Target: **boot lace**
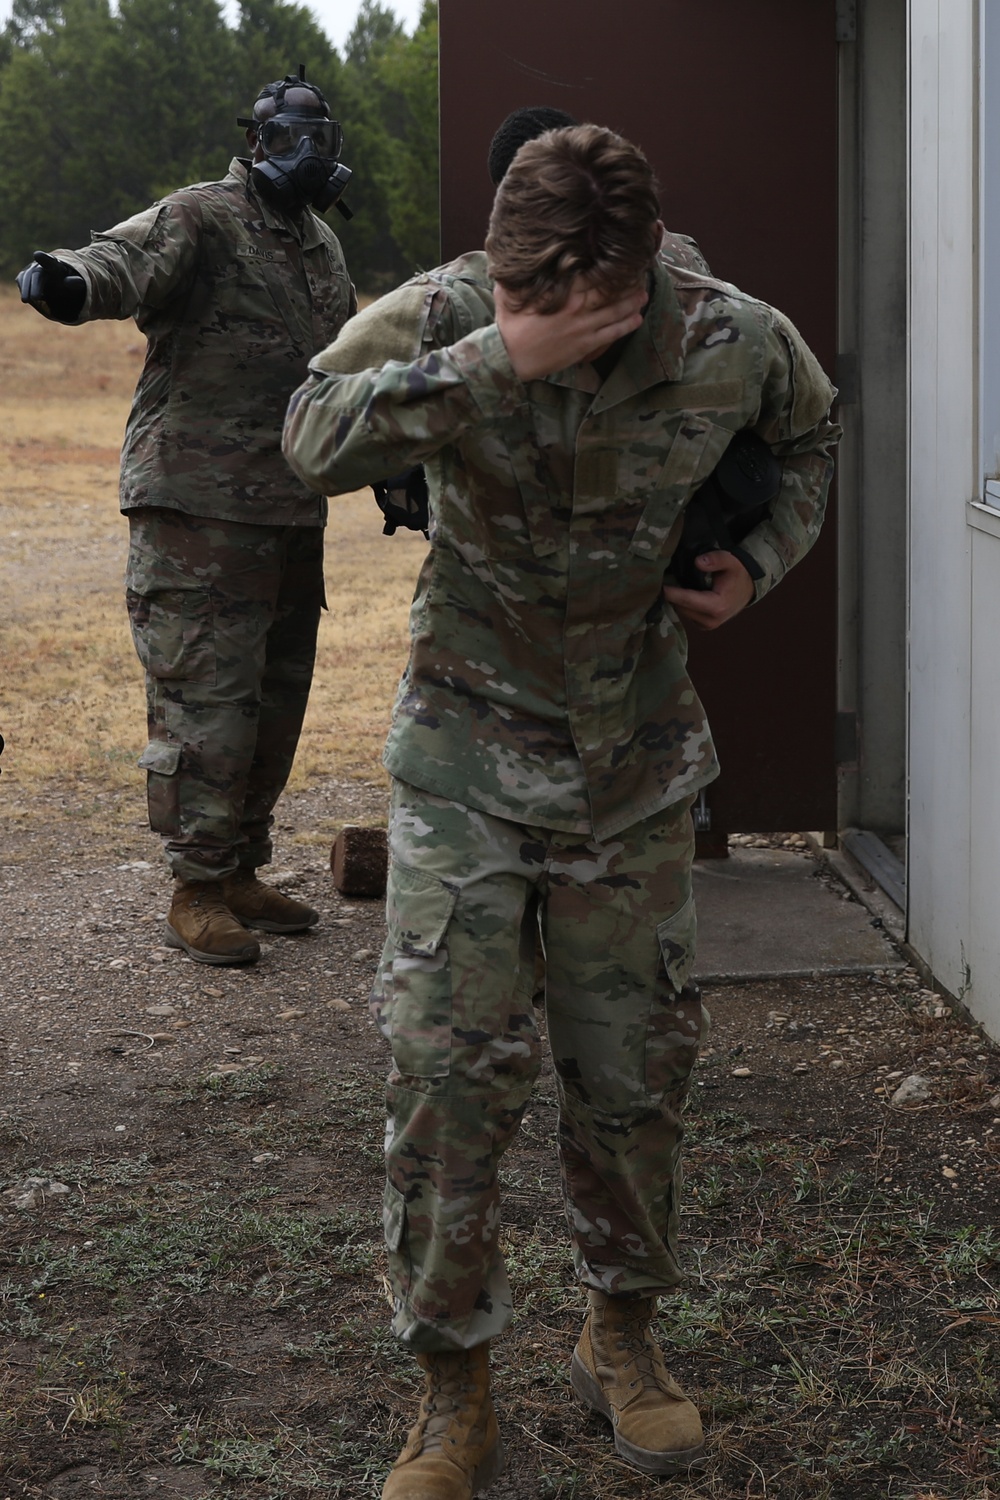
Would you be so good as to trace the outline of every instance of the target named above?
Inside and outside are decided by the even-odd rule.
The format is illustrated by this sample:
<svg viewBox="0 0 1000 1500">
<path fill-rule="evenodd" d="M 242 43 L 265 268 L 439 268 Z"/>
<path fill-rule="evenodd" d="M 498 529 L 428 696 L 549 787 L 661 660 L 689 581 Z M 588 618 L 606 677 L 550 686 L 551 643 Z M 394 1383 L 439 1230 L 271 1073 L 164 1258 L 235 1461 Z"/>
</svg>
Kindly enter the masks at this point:
<svg viewBox="0 0 1000 1500">
<path fill-rule="evenodd" d="M 467 1400 L 474 1392 L 475 1386 L 468 1369 L 461 1365 L 449 1371 L 434 1365 L 430 1375 L 430 1386 L 425 1396 L 419 1422 L 423 1448 L 441 1448 L 448 1436 L 449 1430 L 455 1418 L 463 1416 Z"/>
<path fill-rule="evenodd" d="M 615 1334 L 618 1350 L 629 1357 L 639 1379 L 629 1382 L 633 1389 L 640 1384 L 646 1389 L 661 1391 L 670 1388 L 659 1352 L 650 1335 L 648 1326 L 652 1308 L 645 1298 L 628 1299 L 628 1301 L 617 1313 Z"/>
<path fill-rule="evenodd" d="M 220 886 L 214 883 L 210 884 L 206 882 L 204 888 L 191 900 L 190 904 L 193 909 L 198 909 L 210 915 L 223 910 L 228 914 L 228 909 L 225 905 L 222 891 Z"/>
</svg>

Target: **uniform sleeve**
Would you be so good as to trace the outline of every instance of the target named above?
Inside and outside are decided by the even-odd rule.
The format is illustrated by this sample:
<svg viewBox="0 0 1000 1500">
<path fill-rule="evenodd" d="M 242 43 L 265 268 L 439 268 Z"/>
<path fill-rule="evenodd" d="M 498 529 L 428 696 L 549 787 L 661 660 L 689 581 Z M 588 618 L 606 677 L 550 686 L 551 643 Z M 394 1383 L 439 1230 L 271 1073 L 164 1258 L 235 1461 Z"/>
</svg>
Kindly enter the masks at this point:
<svg viewBox="0 0 1000 1500">
<path fill-rule="evenodd" d="M 765 368 L 761 405 L 753 430 L 766 442 L 783 464 L 782 485 L 770 520 L 759 525 L 740 543 L 762 567 L 765 576 L 755 583 L 755 599 L 760 599 L 809 551 L 820 531 L 834 466 L 832 454 L 843 430 L 828 418 L 836 391 L 794 325 L 773 309 L 766 309 L 769 322 L 766 339 Z"/>
<path fill-rule="evenodd" d="M 85 279 L 87 295 L 77 323 L 103 318 L 124 319 L 133 316 L 142 305 L 160 309 L 189 286 L 197 263 L 201 228 L 201 213 L 196 201 L 169 199 L 144 211 L 103 232 L 93 234 L 90 246 L 74 251 L 61 249 L 52 253 L 71 266 Z"/>
<path fill-rule="evenodd" d="M 457 325 L 447 288 L 419 279 L 382 298 L 350 321 L 336 341 L 311 362 L 309 379 L 292 395 L 284 427 L 283 450 L 291 467 L 310 488 L 331 495 L 347 493 L 422 462 L 468 430 L 511 411 L 528 397 L 513 369 L 496 325 L 482 326 L 456 339 Z"/>
</svg>

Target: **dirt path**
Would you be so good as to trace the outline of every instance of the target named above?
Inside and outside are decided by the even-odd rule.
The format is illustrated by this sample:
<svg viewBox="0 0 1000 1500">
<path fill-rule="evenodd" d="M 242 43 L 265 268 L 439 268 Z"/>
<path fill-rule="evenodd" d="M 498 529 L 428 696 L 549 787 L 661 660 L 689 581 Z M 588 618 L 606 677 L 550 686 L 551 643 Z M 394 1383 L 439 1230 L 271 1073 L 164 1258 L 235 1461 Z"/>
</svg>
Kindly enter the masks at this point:
<svg viewBox="0 0 1000 1500">
<path fill-rule="evenodd" d="M 139 788 L 85 806 L 52 802 L 34 828 L 8 832 L 0 858 L 0 977 L 6 1050 L 0 1128 L 0 1499 L 236 1495 L 269 1500 L 376 1496 L 414 1408 L 412 1365 L 387 1336 L 380 1237 L 382 1044 L 369 1025 L 364 1001 L 383 936 L 379 904 L 338 899 L 324 867 L 325 845 L 294 840 L 333 821 L 381 817 L 384 793 L 350 781 L 296 794 L 281 805 L 278 878 L 323 909 L 316 934 L 270 942 L 252 970 L 210 970 L 160 946 L 167 883 L 143 821 Z M 679 1375 L 698 1395 L 711 1432 L 708 1463 L 696 1480 L 669 1483 L 674 1500 L 797 1497 L 987 1500 L 1000 1494 L 1000 1055 L 904 976 L 901 981 L 752 985 L 709 994 L 715 1029 L 694 1090 L 685 1235 L 691 1282 L 662 1325 Z M 506 1168 L 506 1241 L 519 1318 L 496 1352 L 496 1388 L 510 1461 L 493 1500 L 620 1500 L 667 1492 L 618 1463 L 604 1427 L 573 1404 L 567 1368 L 582 1303 L 569 1272 L 553 1159 L 554 1087 L 547 1070 Z M 928 1100 L 906 1111 L 888 1103 L 901 1078 L 916 1072 L 931 1080 Z M 69 1189 L 41 1188 L 34 1207 L 15 1207 L 32 1176 Z"/>
</svg>

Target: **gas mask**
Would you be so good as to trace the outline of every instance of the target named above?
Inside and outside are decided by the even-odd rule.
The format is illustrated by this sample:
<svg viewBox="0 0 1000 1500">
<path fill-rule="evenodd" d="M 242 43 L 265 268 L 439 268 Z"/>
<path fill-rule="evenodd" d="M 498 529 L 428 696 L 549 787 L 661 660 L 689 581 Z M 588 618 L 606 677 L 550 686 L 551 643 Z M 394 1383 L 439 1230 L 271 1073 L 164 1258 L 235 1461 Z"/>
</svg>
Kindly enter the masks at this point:
<svg viewBox="0 0 1000 1500">
<path fill-rule="evenodd" d="M 308 206 L 322 213 L 334 204 L 346 218 L 351 216 L 351 210 L 339 200 L 352 174 L 338 159 L 344 141 L 339 122 L 317 116 L 280 113 L 260 123 L 257 140 L 265 154 L 265 160 L 252 164 L 251 178 L 256 189 L 269 204 L 292 218 L 298 215 Z"/>
<path fill-rule="evenodd" d="M 306 82 L 304 65 L 300 63 L 297 76 L 291 74 L 261 90 L 251 119 L 238 119 L 237 124 L 256 131 L 256 140 L 265 158 L 251 166 L 252 185 L 269 204 L 289 217 L 298 217 L 308 206 L 322 213 L 334 204 L 347 220 L 353 212 L 340 200 L 352 172 L 338 160 L 344 142 L 340 123 L 331 119 L 327 100 L 317 85 Z M 257 117 L 262 99 L 274 100 L 275 114 L 263 119 Z M 313 97 L 307 108 L 302 108 L 301 97 L 304 93 Z M 287 96 L 298 93 L 298 109 Z"/>
</svg>

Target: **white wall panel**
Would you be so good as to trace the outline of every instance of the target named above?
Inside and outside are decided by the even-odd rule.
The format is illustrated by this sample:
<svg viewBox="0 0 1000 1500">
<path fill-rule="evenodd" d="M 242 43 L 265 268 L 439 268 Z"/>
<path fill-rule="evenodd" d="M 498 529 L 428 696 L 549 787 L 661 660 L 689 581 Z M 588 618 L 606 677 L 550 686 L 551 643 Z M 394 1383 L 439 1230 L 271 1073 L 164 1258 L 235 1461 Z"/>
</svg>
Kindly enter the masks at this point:
<svg viewBox="0 0 1000 1500">
<path fill-rule="evenodd" d="M 968 962 L 974 981 L 966 1002 L 994 1037 L 1000 1037 L 1000 917 L 998 911 L 1000 884 L 1000 702 L 1000 536 L 975 529 L 970 533 L 972 544 L 972 751 L 971 755 L 972 821 L 970 836 L 971 909 Z"/>
<path fill-rule="evenodd" d="M 909 930 L 911 942 L 945 986 L 977 1010 L 977 977 L 970 967 L 971 697 L 972 662 L 971 543 L 964 506 L 977 492 L 976 440 L 978 301 L 975 270 L 978 183 L 976 59 L 978 0 L 909 0 L 910 104 L 910 311 L 909 316 L 910 426 L 909 767 Z"/>
</svg>

